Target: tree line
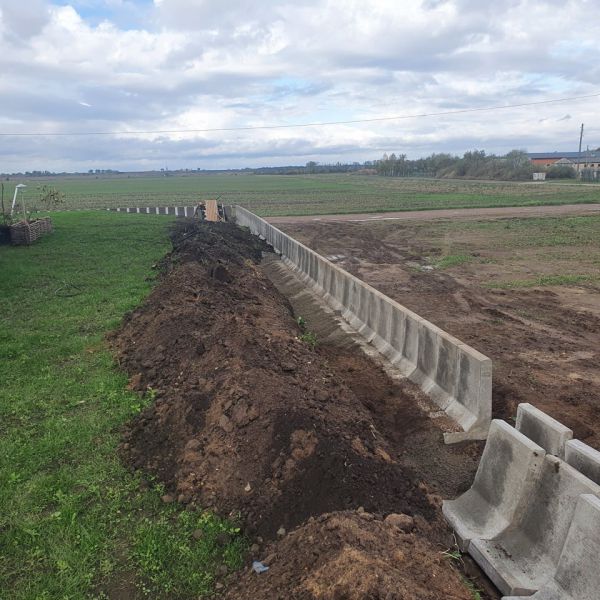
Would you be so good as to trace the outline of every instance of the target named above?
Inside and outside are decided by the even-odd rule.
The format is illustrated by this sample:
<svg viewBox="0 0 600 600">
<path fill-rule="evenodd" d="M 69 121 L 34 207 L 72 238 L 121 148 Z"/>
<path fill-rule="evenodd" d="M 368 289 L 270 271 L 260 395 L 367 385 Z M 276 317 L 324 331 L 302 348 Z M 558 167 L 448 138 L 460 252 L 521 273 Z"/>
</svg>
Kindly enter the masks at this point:
<svg viewBox="0 0 600 600">
<path fill-rule="evenodd" d="M 446 153 L 435 153 L 423 158 L 410 160 L 403 154 L 384 154 L 382 158 L 375 163 L 375 168 L 378 174 L 385 176 L 399 177 L 422 176 L 445 178 L 461 178 L 519 180 L 528 180 L 539 167 L 535 167 L 524 150 L 514 150 L 503 156 L 488 154 L 483 150 L 474 149 L 465 153 L 462 157 Z"/>
</svg>

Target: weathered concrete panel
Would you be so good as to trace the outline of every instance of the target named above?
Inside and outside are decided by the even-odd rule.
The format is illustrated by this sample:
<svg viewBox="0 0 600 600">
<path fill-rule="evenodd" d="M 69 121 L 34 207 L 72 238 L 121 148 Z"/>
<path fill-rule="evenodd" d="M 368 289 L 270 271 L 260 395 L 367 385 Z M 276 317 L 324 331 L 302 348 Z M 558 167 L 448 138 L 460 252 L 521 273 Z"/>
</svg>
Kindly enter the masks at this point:
<svg viewBox="0 0 600 600">
<path fill-rule="evenodd" d="M 491 363 L 489 359 L 324 258 L 245 209 L 236 205 L 234 211 L 237 224 L 249 227 L 252 233 L 263 236 L 282 257 L 285 263 L 291 268 L 357 331 L 369 341 L 405 375 L 417 383 L 443 409 L 460 424 L 463 431 L 445 435 L 446 441 L 451 442 L 467 439 L 485 439 L 491 419 Z"/>
<path fill-rule="evenodd" d="M 565 461 L 572 466 L 578 471 L 600 486 L 600 452 L 591 447 L 579 440 L 569 440 L 565 446 Z"/>
<path fill-rule="evenodd" d="M 446 519 L 455 532 L 461 551 L 467 550 L 472 539 L 477 538 L 490 539 L 496 537 L 517 520 L 519 512 L 524 510 L 542 467 L 545 451 L 505 422 L 500 420 L 492 420 L 487 441 L 472 487 L 457 499 L 444 501 L 442 509 Z"/>
<path fill-rule="evenodd" d="M 600 596 L 600 571 L 598 567 L 600 554 L 600 499 L 592 495 L 583 494 L 579 497 L 574 515 L 554 577 L 532 596 L 505 596 L 502 600 L 597 600 Z"/>
<path fill-rule="evenodd" d="M 467 550 L 503 594 L 516 596 L 533 594 L 551 580 L 557 569 L 579 496 L 583 494 L 591 494 L 600 498 L 600 487 L 557 457 L 547 454 L 544 459 L 543 467 L 525 509 L 517 513 L 518 520 L 493 539 L 472 539 Z"/>
<path fill-rule="evenodd" d="M 516 424 L 516 428 L 530 439 L 534 441 L 545 449 L 547 453 L 563 458 L 565 455 L 565 443 L 573 437 L 573 431 L 562 424 L 545 413 L 528 403 L 522 403 L 518 405 Z"/>
</svg>

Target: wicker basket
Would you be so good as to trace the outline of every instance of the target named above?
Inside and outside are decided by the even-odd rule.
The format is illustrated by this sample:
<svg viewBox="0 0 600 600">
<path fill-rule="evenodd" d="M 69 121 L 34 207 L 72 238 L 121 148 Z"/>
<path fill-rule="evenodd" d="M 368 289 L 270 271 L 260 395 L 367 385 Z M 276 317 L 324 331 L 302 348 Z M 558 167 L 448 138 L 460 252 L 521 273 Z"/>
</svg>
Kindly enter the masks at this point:
<svg viewBox="0 0 600 600">
<path fill-rule="evenodd" d="M 16 245 L 30 245 L 43 235 L 52 231 L 52 221 L 50 217 L 46 217 L 29 222 L 23 221 L 11 226 L 10 231 L 11 244 Z"/>
</svg>

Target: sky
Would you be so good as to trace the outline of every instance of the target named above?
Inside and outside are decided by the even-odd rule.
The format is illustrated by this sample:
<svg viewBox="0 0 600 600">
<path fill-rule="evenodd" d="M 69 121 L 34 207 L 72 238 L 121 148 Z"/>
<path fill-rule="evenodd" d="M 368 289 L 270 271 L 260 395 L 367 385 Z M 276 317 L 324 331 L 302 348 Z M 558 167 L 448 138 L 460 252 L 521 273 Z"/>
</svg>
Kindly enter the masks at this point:
<svg viewBox="0 0 600 600">
<path fill-rule="evenodd" d="M 594 0 L 331 0 L 79 0 L 0 0 L 0 134 L 52 133 L 56 136 L 0 136 L 0 172 L 44 170 L 54 171 L 229 168 L 374 160 L 391 151 L 415 158 L 435 152 L 461 153 L 476 148 L 499 154 L 518 148 L 530 151 L 577 150 L 581 123 L 585 123 L 584 147 L 600 147 L 600 97 L 493 111 L 337 125 L 181 133 L 127 133 L 135 132 L 241 128 L 370 119 L 519 104 L 600 93 L 600 5 Z M 112 135 L 63 135 L 90 132 L 116 133 Z"/>
</svg>

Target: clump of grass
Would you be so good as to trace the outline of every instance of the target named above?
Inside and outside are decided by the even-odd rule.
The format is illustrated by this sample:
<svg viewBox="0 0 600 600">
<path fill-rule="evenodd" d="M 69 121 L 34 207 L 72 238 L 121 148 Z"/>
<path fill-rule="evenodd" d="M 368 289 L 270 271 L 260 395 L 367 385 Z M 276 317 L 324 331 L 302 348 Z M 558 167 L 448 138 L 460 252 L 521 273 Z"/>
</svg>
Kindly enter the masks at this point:
<svg viewBox="0 0 600 600">
<path fill-rule="evenodd" d="M 302 316 L 298 316 L 297 323 L 299 328 L 302 333 L 298 337 L 299 340 L 306 343 L 314 350 L 318 343 L 317 337 L 315 333 L 308 330 L 307 324 L 305 320 Z"/>
<path fill-rule="evenodd" d="M 317 337 L 315 333 L 313 332 L 307 331 L 299 336 L 299 339 L 304 342 L 308 344 L 313 350 L 315 349 L 318 343 Z"/>
<path fill-rule="evenodd" d="M 461 578 L 463 583 L 470 593 L 473 599 L 474 600 L 481 600 L 481 594 L 482 590 L 477 587 L 473 581 L 463 574 L 461 574 Z M 444 557 L 452 561 L 459 563 L 462 568 L 464 568 L 464 564 L 462 554 L 458 548 L 453 549 L 449 549 L 441 553 Z"/>
<path fill-rule="evenodd" d="M 566 274 L 562 275 L 544 275 L 533 279 L 519 280 L 514 280 L 503 282 L 491 282 L 483 284 L 485 287 L 495 289 L 503 289 L 526 288 L 544 286 L 576 285 L 586 283 L 593 283 L 600 280 L 600 276 L 588 275 L 583 275 Z"/>
<path fill-rule="evenodd" d="M 441 270 L 461 265 L 466 263 L 472 260 L 472 256 L 464 254 L 449 254 L 451 255 L 444 256 L 435 261 L 434 265 L 437 269 L 441 269 Z"/>
</svg>

